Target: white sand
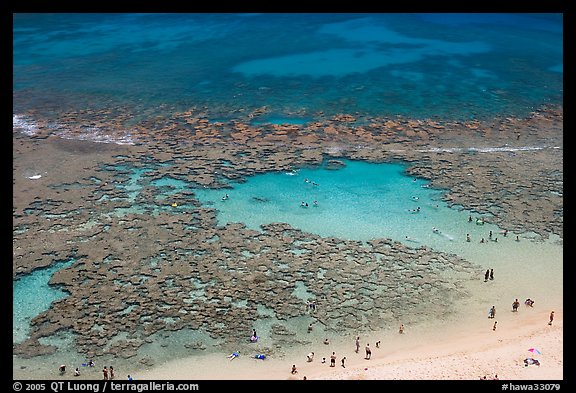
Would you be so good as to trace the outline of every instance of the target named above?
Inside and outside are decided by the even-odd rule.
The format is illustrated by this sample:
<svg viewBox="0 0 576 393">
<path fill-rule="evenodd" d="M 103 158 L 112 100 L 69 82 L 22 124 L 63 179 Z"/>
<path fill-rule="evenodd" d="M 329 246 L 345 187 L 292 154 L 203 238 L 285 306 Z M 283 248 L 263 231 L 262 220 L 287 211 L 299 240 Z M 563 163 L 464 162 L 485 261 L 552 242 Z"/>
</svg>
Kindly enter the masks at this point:
<svg viewBox="0 0 576 393">
<path fill-rule="evenodd" d="M 493 319 L 480 320 L 476 329 L 451 335 L 443 339 L 435 339 L 423 344 L 420 339 L 411 340 L 409 329 L 397 338 L 397 345 L 391 350 L 382 345 L 377 349 L 371 342 L 372 360 L 364 360 L 364 342 L 359 353 L 355 353 L 353 340 L 347 353 L 337 353 L 336 367 L 329 367 L 329 358 L 333 348 L 325 348 L 322 353 L 317 350 L 313 363 L 306 362 L 306 353 L 302 353 L 297 359 L 269 360 L 262 361 L 243 356 L 232 361 L 223 358 L 218 366 L 205 369 L 193 358 L 174 361 L 139 375 L 137 379 L 207 379 L 266 380 L 301 379 L 348 380 L 477 380 L 485 376 L 490 380 L 497 374 L 499 379 L 518 380 L 563 380 L 563 325 L 562 310 L 558 309 L 552 326 L 547 325 L 549 311 L 525 308 L 523 304 L 517 313 L 502 311 L 496 331 L 492 330 Z M 537 358 L 542 365 L 524 367 L 523 359 L 529 357 Z M 534 346 L 543 353 L 535 356 L 527 351 Z M 342 355 L 347 357 L 345 369 L 341 365 Z M 293 376 L 291 369 L 294 363 L 299 372 Z M 321 358 L 326 356 L 327 362 L 322 365 Z"/>
</svg>

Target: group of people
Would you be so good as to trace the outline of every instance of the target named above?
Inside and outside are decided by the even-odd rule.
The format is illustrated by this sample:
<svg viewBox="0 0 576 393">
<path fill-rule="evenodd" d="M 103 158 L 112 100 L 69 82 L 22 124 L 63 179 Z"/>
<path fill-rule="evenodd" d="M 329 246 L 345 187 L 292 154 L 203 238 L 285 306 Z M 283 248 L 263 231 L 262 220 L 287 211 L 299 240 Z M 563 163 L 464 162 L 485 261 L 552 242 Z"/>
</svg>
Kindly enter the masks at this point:
<svg viewBox="0 0 576 393">
<path fill-rule="evenodd" d="M 518 298 L 517 298 L 513 301 L 512 306 L 512 310 L 513 312 L 517 312 L 520 305 Z M 488 318 L 492 319 L 495 318 L 496 310 L 495 306 L 494 305 L 489 309 L 489 313 Z M 534 300 L 530 298 L 527 298 L 524 302 L 525 305 L 529 307 L 533 307 L 534 303 Z M 554 311 L 551 311 L 550 315 L 549 316 L 549 320 L 548 325 L 552 325 L 554 318 Z M 494 330 L 496 330 L 497 322 L 494 322 L 493 329 Z M 486 274 L 488 275 L 488 270 Z"/>
<path fill-rule="evenodd" d="M 113 379 L 114 379 L 115 375 L 113 366 L 108 367 L 104 366 L 102 371 L 104 380 Z M 66 365 L 64 364 L 60 364 L 59 369 L 60 375 L 64 375 L 66 371 Z M 82 364 L 82 366 L 94 367 L 95 366 L 94 361 L 90 360 L 87 362 Z M 74 371 L 74 376 L 80 376 L 80 368 L 76 367 Z"/>
<path fill-rule="evenodd" d="M 102 371 L 103 373 L 103 378 L 104 380 L 113 379 L 115 375 L 114 374 L 114 370 L 112 366 L 110 366 L 109 371 L 105 365 Z"/>
<path fill-rule="evenodd" d="M 365 347 L 365 360 L 370 360 L 371 358 L 372 351 L 369 343 L 367 343 Z M 336 367 L 337 356 L 334 350 L 330 356 L 330 367 Z M 313 362 L 315 356 L 315 352 L 309 352 L 306 356 L 308 363 Z M 359 354 L 360 348 L 360 338 L 361 337 L 357 336 L 355 342 L 356 347 L 355 352 Z M 345 369 L 346 358 L 345 356 L 341 358 L 341 366 Z M 402 323 L 399 328 L 399 333 L 403 335 L 405 327 Z M 296 365 L 292 365 L 292 374 L 298 373 Z M 327 337 L 323 343 L 327 345 L 330 343 Z M 381 341 L 376 341 L 376 348 L 379 348 Z M 324 364 L 326 363 L 326 357 L 323 357 L 321 363 Z"/>
</svg>

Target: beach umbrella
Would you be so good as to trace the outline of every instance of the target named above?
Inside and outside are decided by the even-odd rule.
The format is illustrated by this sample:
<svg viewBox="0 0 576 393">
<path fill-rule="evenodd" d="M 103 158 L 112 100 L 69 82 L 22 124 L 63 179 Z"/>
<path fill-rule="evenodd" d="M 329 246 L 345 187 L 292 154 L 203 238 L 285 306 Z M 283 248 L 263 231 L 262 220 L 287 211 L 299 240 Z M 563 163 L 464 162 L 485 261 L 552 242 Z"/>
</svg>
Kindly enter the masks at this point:
<svg viewBox="0 0 576 393">
<path fill-rule="evenodd" d="M 541 351 L 539 349 L 532 347 L 534 348 L 529 348 L 528 351 L 535 355 L 541 355 Z"/>
</svg>

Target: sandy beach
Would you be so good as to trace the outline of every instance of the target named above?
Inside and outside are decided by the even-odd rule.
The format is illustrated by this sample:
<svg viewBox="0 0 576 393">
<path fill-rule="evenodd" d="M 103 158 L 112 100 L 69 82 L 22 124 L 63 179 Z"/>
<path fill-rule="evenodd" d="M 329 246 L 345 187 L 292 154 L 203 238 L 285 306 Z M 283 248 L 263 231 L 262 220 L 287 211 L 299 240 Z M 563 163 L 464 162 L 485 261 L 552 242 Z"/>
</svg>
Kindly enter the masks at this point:
<svg viewBox="0 0 576 393">
<path fill-rule="evenodd" d="M 517 313 L 507 313 L 499 319 L 501 325 L 495 331 L 491 328 L 493 321 L 480 322 L 477 329 L 451 334 L 444 339 L 433 339 L 423 343 L 420 337 L 411 339 L 409 330 L 399 336 L 395 345 L 381 345 L 377 348 L 371 343 L 372 357 L 366 361 L 363 342 L 359 352 L 355 353 L 353 340 L 347 353 L 338 352 L 335 367 L 330 367 L 330 349 L 316 352 L 313 362 L 307 362 L 305 352 L 298 359 L 288 358 L 281 361 L 269 360 L 265 367 L 261 361 L 244 358 L 232 361 L 223 361 L 219 369 L 205 370 L 204 379 L 271 380 L 300 380 L 305 377 L 309 380 L 478 380 L 484 378 L 506 380 L 563 380 L 563 320 L 561 310 L 556 310 L 556 316 L 552 325 L 548 325 L 548 311 L 524 309 L 523 304 Z M 139 375 L 137 379 L 189 379 L 198 377 L 194 371 L 201 371 L 193 358 L 170 362 Z M 536 358 L 541 366 L 523 364 L 525 358 Z M 527 350 L 537 348 L 542 353 L 534 355 Z M 297 373 L 291 374 L 292 364 L 296 365 Z M 345 367 L 341 364 L 342 356 L 346 356 Z M 326 363 L 322 363 L 322 357 L 326 357 Z"/>
<path fill-rule="evenodd" d="M 529 327 L 515 326 L 506 332 L 498 331 L 475 332 L 448 343 L 435 343 L 423 348 L 414 348 L 402 353 L 396 353 L 389 356 L 377 352 L 371 361 L 358 360 L 347 365 L 345 370 L 340 367 L 337 373 L 327 373 L 324 369 L 315 367 L 309 371 L 303 368 L 303 374 L 308 372 L 307 378 L 322 379 L 408 380 L 472 380 L 484 378 L 492 379 L 496 376 L 503 380 L 563 380 L 563 329 L 560 321 L 554 326 L 539 327 L 535 317 Z M 525 366 L 523 360 L 533 356 L 526 350 L 536 346 L 543 354 L 535 357 L 541 362 L 540 366 Z"/>
</svg>

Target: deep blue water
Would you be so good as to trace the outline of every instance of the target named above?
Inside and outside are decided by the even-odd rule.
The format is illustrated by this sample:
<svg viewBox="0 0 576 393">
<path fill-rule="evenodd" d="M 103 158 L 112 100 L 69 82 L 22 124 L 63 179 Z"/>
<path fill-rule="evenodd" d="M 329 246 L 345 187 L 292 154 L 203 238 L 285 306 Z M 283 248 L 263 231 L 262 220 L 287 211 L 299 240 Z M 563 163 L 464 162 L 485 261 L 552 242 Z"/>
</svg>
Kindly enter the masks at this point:
<svg viewBox="0 0 576 393">
<path fill-rule="evenodd" d="M 312 117 L 320 111 L 329 114 L 357 112 L 374 116 L 436 117 L 466 119 L 499 115 L 523 115 L 544 104 L 561 103 L 563 95 L 563 21 L 560 14 L 77 14 L 15 14 L 13 18 L 14 114 L 34 109 L 39 113 L 65 109 L 75 111 L 93 108 L 115 108 L 119 105 L 137 109 L 139 113 L 152 114 L 175 108 L 206 107 L 215 116 L 266 106 L 279 118 Z"/>
</svg>

